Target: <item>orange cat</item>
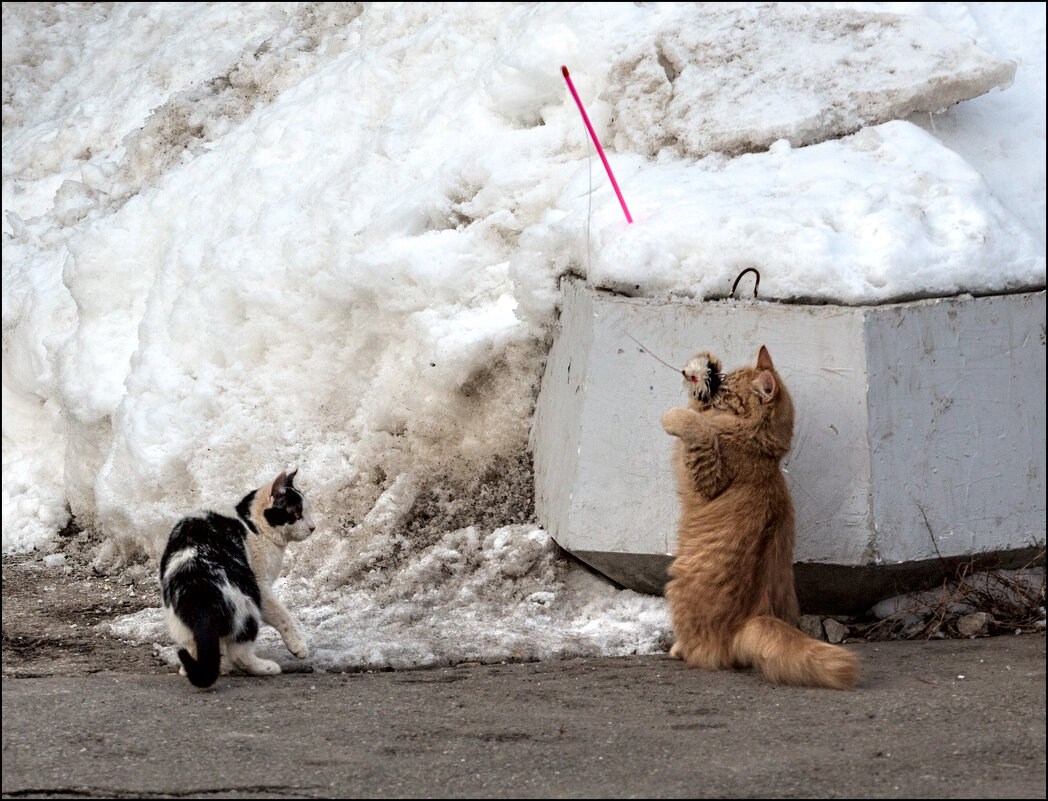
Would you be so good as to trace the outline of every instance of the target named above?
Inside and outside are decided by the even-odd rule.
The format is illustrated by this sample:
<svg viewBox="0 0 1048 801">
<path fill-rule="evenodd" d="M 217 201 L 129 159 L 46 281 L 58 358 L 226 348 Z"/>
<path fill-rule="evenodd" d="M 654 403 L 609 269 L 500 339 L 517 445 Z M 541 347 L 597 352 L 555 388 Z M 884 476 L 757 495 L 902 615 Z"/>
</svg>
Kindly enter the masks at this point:
<svg viewBox="0 0 1048 801">
<path fill-rule="evenodd" d="M 755 667 L 776 683 L 848 689 L 858 680 L 858 661 L 845 648 L 816 641 L 796 629 L 799 612 L 793 578 L 794 514 L 790 495 L 779 465 L 791 446 L 794 417 L 793 403 L 765 347 L 761 347 L 755 367 L 743 367 L 723 377 L 719 361 L 706 351 L 692 358 L 685 370 L 685 383 L 690 395 L 688 407 L 668 410 L 661 420 L 666 432 L 676 437 L 674 463 L 681 505 L 676 558 L 668 570 L 672 578 L 665 587 L 677 640 L 670 653 L 693 667 L 712 669 Z"/>
</svg>

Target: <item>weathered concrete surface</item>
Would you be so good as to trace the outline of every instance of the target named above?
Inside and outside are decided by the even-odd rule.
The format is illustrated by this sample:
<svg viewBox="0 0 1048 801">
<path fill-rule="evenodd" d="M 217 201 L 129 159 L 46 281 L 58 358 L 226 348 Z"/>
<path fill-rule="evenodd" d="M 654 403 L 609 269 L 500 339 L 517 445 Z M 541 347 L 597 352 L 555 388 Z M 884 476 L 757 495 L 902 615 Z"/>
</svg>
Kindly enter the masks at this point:
<svg viewBox="0 0 1048 801">
<path fill-rule="evenodd" d="M 869 369 L 867 404 L 877 555 L 889 562 L 973 553 L 1045 544 L 1045 292 L 1031 294 L 947 300 L 875 307 L 867 312 L 865 326 L 866 358 Z"/>
<path fill-rule="evenodd" d="M 691 671 L 665 656 L 464 667 L 401 673 L 282 676 L 270 679 L 222 676 L 211 691 L 196 691 L 180 676 L 116 674 L 3 681 L 3 797 L 565 797 L 962 797 L 1043 798 L 1045 793 L 1045 643 L 1043 635 L 981 639 L 848 645 L 863 661 L 863 681 L 855 692 L 776 688 L 753 674 Z"/>
<path fill-rule="evenodd" d="M 532 431 L 538 519 L 563 547 L 629 587 L 656 592 L 674 548 L 678 507 L 670 460 L 672 442 L 658 423 L 664 410 L 684 403 L 682 379 L 636 344 L 631 336 L 672 365 L 683 365 L 694 352 L 708 349 L 722 357 L 726 371 L 754 362 L 759 345 L 766 344 L 795 401 L 797 416 L 793 448 L 784 466 L 797 514 L 797 563 L 859 568 L 914 564 L 936 559 L 1002 552 L 1019 553 L 1045 543 L 1045 292 L 978 298 L 968 296 L 870 307 L 807 306 L 741 301 L 695 303 L 626 298 L 597 292 L 576 281 L 565 283 L 560 332 L 550 352 Z"/>
</svg>

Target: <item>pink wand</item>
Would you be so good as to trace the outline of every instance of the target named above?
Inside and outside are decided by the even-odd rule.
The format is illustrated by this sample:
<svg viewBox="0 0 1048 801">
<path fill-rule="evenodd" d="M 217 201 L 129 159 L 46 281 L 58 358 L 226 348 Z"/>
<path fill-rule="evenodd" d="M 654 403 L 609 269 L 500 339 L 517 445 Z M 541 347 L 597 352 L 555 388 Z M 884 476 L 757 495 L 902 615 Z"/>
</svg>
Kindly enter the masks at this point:
<svg viewBox="0 0 1048 801">
<path fill-rule="evenodd" d="M 584 108 L 581 100 L 573 84 L 566 66 L 562 66 L 562 73 L 569 89 L 579 109 L 587 129 L 595 145 L 624 213 L 628 223 L 632 223 L 632 219 L 609 163 Z"/>
</svg>

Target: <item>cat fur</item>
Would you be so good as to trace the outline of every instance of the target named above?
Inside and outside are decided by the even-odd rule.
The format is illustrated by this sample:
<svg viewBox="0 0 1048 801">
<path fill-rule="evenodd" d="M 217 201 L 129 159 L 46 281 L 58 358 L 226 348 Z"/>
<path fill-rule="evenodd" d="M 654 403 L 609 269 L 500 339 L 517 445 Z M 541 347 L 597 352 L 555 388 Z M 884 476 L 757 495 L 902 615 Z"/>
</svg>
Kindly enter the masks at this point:
<svg viewBox="0 0 1048 801">
<path fill-rule="evenodd" d="M 695 356 L 684 370 L 689 407 L 669 409 L 661 419 L 665 431 L 676 438 L 673 459 L 680 505 L 676 557 L 670 567 L 666 593 L 676 638 L 670 654 L 691 666 L 705 669 L 756 668 L 774 683 L 844 689 L 852 687 L 858 679 L 858 661 L 847 649 L 811 639 L 795 627 L 800 614 L 793 579 L 794 510 L 779 463 L 791 447 L 794 418 L 793 402 L 766 349 L 762 345 L 755 365 L 722 375 L 720 361 L 706 351 Z"/>
<path fill-rule="evenodd" d="M 208 687 L 217 680 L 223 651 L 234 666 L 252 675 L 275 675 L 282 671 L 276 662 L 256 657 L 252 647 L 262 621 L 276 628 L 291 653 L 300 658 L 308 657 L 308 648 L 295 622 L 271 589 L 279 575 L 288 543 L 308 538 L 315 530 L 305 498 L 292 485 L 297 471 L 279 474 L 272 482 L 247 494 L 236 506 L 236 517 L 207 512 L 202 516 L 182 518 L 174 527 L 160 561 L 160 581 L 168 626 L 179 648 L 182 671 L 196 687 Z"/>
</svg>

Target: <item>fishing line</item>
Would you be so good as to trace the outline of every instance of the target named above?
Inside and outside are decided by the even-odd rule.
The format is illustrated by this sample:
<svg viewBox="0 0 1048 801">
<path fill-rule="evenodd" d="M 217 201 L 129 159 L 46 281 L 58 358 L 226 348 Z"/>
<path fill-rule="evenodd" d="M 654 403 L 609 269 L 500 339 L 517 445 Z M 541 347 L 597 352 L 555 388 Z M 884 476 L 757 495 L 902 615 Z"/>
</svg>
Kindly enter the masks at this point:
<svg viewBox="0 0 1048 801">
<path fill-rule="evenodd" d="M 685 370 L 676 368 L 650 351 L 649 349 L 627 331 L 623 328 L 623 332 L 641 348 L 643 352 L 655 359 L 675 372 L 679 373 L 686 376 Z"/>
<path fill-rule="evenodd" d="M 684 370 L 676 368 L 650 351 L 649 349 L 627 331 L 623 328 L 622 332 L 639 346 L 645 353 L 676 372 L 688 377 Z M 757 289 L 760 279 L 760 273 L 755 267 L 748 267 L 738 274 L 734 283 L 729 298 L 733 298 L 739 283 L 743 276 L 750 272 L 754 273 L 755 281 L 753 292 L 753 297 L 757 298 Z M 697 383 L 697 378 L 693 377 L 690 379 Z"/>
<path fill-rule="evenodd" d="M 592 206 L 592 151 L 590 147 L 590 139 L 596 148 L 604 166 L 628 224 L 633 222 L 621 191 L 576 89 L 566 66 L 562 66 L 562 74 L 570 92 L 579 110 L 587 135 L 587 164 L 588 180 L 586 234 L 586 269 L 588 278 L 591 271 L 591 228 Z M 734 298 L 735 292 L 742 277 L 749 272 L 754 273 L 755 279 L 753 297 L 757 298 L 757 289 L 760 279 L 760 275 L 756 268 L 751 267 L 743 270 L 735 280 L 728 298 Z M 623 328 L 624 333 L 639 346 L 641 350 L 672 370 L 687 377 L 685 371 L 675 367 L 654 354 Z M 691 377 L 693 383 L 699 380 L 695 377 Z"/>
<path fill-rule="evenodd" d="M 588 135 L 584 136 L 587 144 L 588 168 L 588 178 L 589 186 L 587 198 L 586 252 L 587 252 L 586 272 L 588 280 L 591 273 L 591 236 L 590 231 L 592 211 L 592 194 L 593 190 L 592 173 L 592 162 L 593 150 Z"/>
</svg>

